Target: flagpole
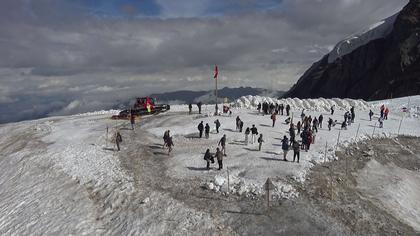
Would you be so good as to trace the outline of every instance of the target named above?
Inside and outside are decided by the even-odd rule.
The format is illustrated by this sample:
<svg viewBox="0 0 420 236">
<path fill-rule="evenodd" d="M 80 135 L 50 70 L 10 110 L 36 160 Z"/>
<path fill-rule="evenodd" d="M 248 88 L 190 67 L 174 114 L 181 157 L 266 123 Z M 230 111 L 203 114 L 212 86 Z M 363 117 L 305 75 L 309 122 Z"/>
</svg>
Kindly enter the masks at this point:
<svg viewBox="0 0 420 236">
<path fill-rule="evenodd" d="M 215 73 L 214 77 L 215 81 L 215 92 L 216 100 L 215 111 L 215 115 L 218 115 L 218 83 L 217 85 L 218 81 L 218 68 L 216 64 L 215 66 Z"/>
<path fill-rule="evenodd" d="M 216 88 L 215 92 L 216 100 L 215 113 L 217 116 L 218 110 L 218 88 L 217 83 L 218 79 L 216 76 L 215 83 L 215 90 Z"/>
</svg>

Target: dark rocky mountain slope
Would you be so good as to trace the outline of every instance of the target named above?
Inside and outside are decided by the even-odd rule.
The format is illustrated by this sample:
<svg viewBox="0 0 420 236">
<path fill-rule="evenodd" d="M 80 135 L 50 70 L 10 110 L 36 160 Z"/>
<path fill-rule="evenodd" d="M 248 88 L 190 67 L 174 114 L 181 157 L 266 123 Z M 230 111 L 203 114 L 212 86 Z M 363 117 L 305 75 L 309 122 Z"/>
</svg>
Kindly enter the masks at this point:
<svg viewBox="0 0 420 236">
<path fill-rule="evenodd" d="M 382 26 L 381 33 L 386 34 L 365 42 L 345 55 L 335 57 L 333 54 L 341 49 L 345 50 L 348 48 L 337 48 L 317 62 L 313 65 L 284 96 L 289 97 L 310 98 L 321 97 L 330 98 L 334 97 L 345 98 L 359 98 L 368 100 L 385 99 L 393 97 L 399 97 L 420 94 L 420 0 L 411 0 L 403 9 L 402 11 L 392 18 L 392 23 L 389 24 L 389 32 Z M 353 37 L 359 40 L 364 36 L 368 37 L 372 32 L 366 32 L 360 37 Z M 343 41 L 341 44 L 349 43 L 349 41 Z"/>
</svg>

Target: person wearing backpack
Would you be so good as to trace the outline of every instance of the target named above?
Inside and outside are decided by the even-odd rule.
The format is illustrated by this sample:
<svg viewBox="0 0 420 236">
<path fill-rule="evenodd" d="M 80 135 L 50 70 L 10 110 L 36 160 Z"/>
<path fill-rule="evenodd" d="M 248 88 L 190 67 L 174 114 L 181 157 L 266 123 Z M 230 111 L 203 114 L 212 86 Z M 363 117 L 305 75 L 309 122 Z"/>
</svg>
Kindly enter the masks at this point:
<svg viewBox="0 0 420 236">
<path fill-rule="evenodd" d="M 204 159 L 207 163 L 206 168 L 208 171 L 210 168 L 210 162 L 213 163 L 214 163 L 214 158 L 212 154 L 211 156 L 210 149 L 207 149 L 205 155 L 204 154 Z"/>
<path fill-rule="evenodd" d="M 264 142 L 263 138 L 263 134 L 260 134 L 260 135 L 257 141 L 258 141 L 259 145 L 259 149 L 257 150 L 261 151 L 262 145 L 263 141 Z"/>
<path fill-rule="evenodd" d="M 289 148 L 289 141 L 287 137 L 288 136 L 284 136 L 283 140 L 282 141 L 283 158 L 284 161 L 287 161 L 287 155 Z"/>
<path fill-rule="evenodd" d="M 374 114 L 372 110 L 370 108 L 369 115 L 370 121 L 372 121 L 372 117 Z"/>
</svg>

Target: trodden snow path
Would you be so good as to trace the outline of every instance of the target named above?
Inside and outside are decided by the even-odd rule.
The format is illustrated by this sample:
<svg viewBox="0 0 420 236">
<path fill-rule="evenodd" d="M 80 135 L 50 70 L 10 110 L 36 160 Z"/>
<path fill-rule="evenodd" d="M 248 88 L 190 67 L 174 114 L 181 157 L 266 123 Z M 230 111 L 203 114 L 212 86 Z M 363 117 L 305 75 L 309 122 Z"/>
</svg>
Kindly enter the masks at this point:
<svg viewBox="0 0 420 236">
<path fill-rule="evenodd" d="M 18 234 L 22 235 L 91 234 L 140 234 L 167 233 L 174 229 L 182 235 L 182 228 L 191 229 L 202 219 L 211 219 L 210 215 L 187 208 L 184 203 L 155 192 L 150 193 L 150 203 L 143 203 L 145 195 L 135 185 L 132 173 L 128 173 L 120 156 L 131 150 L 136 155 L 137 145 L 152 149 L 154 157 L 164 158 L 161 171 L 171 178 L 170 184 L 189 185 L 190 190 L 192 183 L 201 183 L 218 191 L 227 192 L 228 178 L 230 191 L 251 197 L 263 193 L 262 186 L 269 176 L 276 185 L 275 196 L 279 198 L 294 198 L 297 194 L 289 181 L 304 181 L 310 168 L 317 163 L 333 159 L 338 137 L 340 145 L 346 145 L 354 141 L 376 135 L 393 135 L 397 133 L 404 113 L 400 112 L 401 108 L 410 104 L 411 117 L 404 118 L 399 134 L 419 136 L 419 115 L 420 96 L 393 100 L 368 103 L 359 100 L 323 99 L 302 100 L 294 99 L 283 101 L 291 104 L 295 120 L 299 117 L 302 108 L 315 108 L 304 112 L 308 115 L 317 116 L 322 113 L 326 121 L 330 116 L 327 111 L 329 105 L 336 104 L 337 109 L 333 119 L 342 120 L 343 113 L 352 104 L 356 105 L 356 122 L 345 131 L 340 131 L 337 126 L 331 131 L 326 130 L 326 122 L 316 137 L 316 141 L 309 152 L 302 152 L 300 164 L 281 161 L 280 139 L 288 133 L 288 127 L 283 123 L 285 116 L 278 116 L 276 127 L 271 127 L 270 116 L 260 116 L 252 105 L 234 109 L 232 117 L 218 116 L 222 124 L 219 135 L 214 133 L 213 106 L 203 106 L 203 115 L 187 114 L 188 106 L 172 106 L 171 111 L 145 119 L 141 124 L 147 138 L 145 143 L 131 136 L 132 130 L 126 130 L 127 121 L 111 121 L 108 116 L 118 111 L 100 112 L 64 117 L 53 117 L 39 120 L 0 125 L 0 235 Z M 210 171 L 205 170 L 204 152 L 209 147 L 213 153 L 222 134 L 227 134 L 227 156 L 224 160 L 224 170 L 218 171 L 215 163 Z M 243 145 L 244 135 L 235 130 L 235 118 L 238 114 L 245 124 L 245 128 L 254 124 L 264 136 L 265 143 L 261 152 L 256 151 L 257 144 Z M 390 119 L 384 122 L 384 129 L 377 128 L 376 120 L 368 121 L 368 109 L 372 108 L 376 114 L 381 103 L 391 107 Z M 121 153 L 113 152 L 114 144 L 106 141 L 106 129 L 108 125 L 109 129 L 108 141 L 112 136 L 114 126 L 122 127 L 123 143 Z M 166 156 L 166 149 L 161 148 L 163 132 L 168 128 L 174 136 L 175 149 L 170 156 Z M 198 139 L 196 126 L 202 120 L 213 128 L 209 139 Z M 162 216 L 173 217 L 177 219 L 161 225 Z M 216 227 L 211 223 L 206 223 L 204 228 L 212 230 Z M 187 224 L 179 224 L 176 220 L 188 218 Z M 360 123 L 360 128 L 356 139 L 357 128 Z M 148 204 L 148 208 L 142 208 L 142 204 Z M 160 171 L 159 167 L 155 167 L 155 172 Z M 273 98 L 260 98 L 268 101 Z M 325 143 L 328 151 L 325 156 Z M 291 161 L 291 152 L 287 158 Z M 128 142 L 131 137 L 134 141 Z"/>
<path fill-rule="evenodd" d="M 233 105 L 241 108 L 233 109 L 233 116 L 212 116 L 213 106 L 204 107 L 202 115 L 196 114 L 188 115 L 186 106 L 173 106 L 172 111 L 158 117 L 145 124 L 144 128 L 155 136 L 155 144 L 162 145 L 162 137 L 165 130 L 170 130 L 174 140 L 175 145 L 173 153 L 168 158 L 170 175 L 181 180 L 199 178 L 208 183 L 206 187 L 212 188 L 216 191 L 227 191 L 227 183 L 229 179 L 229 191 L 250 196 L 264 193 L 263 186 L 267 178 L 272 178 L 276 186 L 275 197 L 288 198 L 296 196 L 296 192 L 289 183 L 291 179 L 302 182 L 313 165 L 334 159 L 336 148 L 344 147 L 356 141 L 374 136 L 389 136 L 399 134 L 418 136 L 420 132 L 419 120 L 415 116 L 402 119 L 406 114 L 401 111 L 402 106 L 407 106 L 408 98 L 368 103 L 360 100 L 342 99 L 311 99 L 307 100 L 293 99 L 278 100 L 270 98 L 248 96 L 240 99 Z M 323 114 L 324 118 L 323 126 L 316 135 L 316 139 L 309 152 L 301 151 L 301 159 L 299 164 L 291 162 L 292 156 L 292 150 L 288 155 L 289 162 L 282 161 L 281 139 L 285 136 L 289 137 L 288 130 L 289 126 L 284 123 L 285 116 L 278 116 L 276 126 L 271 128 L 272 122 L 269 115 L 260 115 L 254 106 L 262 101 L 275 102 L 283 102 L 291 105 L 295 125 L 300 117 L 301 111 L 305 108 L 305 114 L 314 117 Z M 214 154 L 218 142 L 223 135 L 227 134 L 227 155 L 224 159 L 224 170 L 220 171 L 216 170 L 217 164 L 213 165 L 210 171 L 205 170 L 204 153 L 208 147 Z M 244 133 L 236 132 L 235 116 L 239 116 L 244 123 L 244 129 L 255 124 L 260 134 L 264 136 L 262 151 L 258 151 L 258 144 L 252 144 L 244 145 Z M 343 114 L 354 104 L 356 111 L 355 123 L 349 126 L 347 130 L 340 130 L 340 125 L 343 120 Z M 384 128 L 378 128 L 378 120 L 379 107 L 383 103 L 391 108 L 389 119 L 384 122 Z M 210 139 L 199 139 L 197 126 L 201 120 L 211 126 Z M 330 117 L 340 122 L 328 132 L 327 121 Z M 419 103 L 419 97 L 412 97 L 411 105 L 414 115 Z M 220 133 L 216 135 L 214 122 L 218 118 L 221 123 Z M 336 112 L 331 116 L 328 110 L 331 105 L 336 105 Z M 370 122 L 368 114 L 370 108 L 375 112 L 374 118 Z M 156 154 L 164 154 L 163 151 Z"/>
</svg>

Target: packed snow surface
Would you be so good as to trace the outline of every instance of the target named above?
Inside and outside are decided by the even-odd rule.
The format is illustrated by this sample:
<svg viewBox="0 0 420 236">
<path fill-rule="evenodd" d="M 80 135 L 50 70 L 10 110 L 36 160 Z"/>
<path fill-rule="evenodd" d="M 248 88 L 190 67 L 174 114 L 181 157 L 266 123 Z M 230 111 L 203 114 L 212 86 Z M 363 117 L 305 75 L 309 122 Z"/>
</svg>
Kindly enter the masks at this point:
<svg viewBox="0 0 420 236">
<path fill-rule="evenodd" d="M 245 96 L 232 103 L 232 115 L 213 116 L 214 105 L 203 106 L 202 114 L 198 114 L 195 105 L 193 114 L 188 115 L 188 105 L 174 105 L 168 112 L 147 118 L 138 124 L 147 143 L 140 144 L 158 149 L 154 155 L 164 155 L 166 159 L 163 171 L 181 184 L 193 180 L 200 180 L 202 187 L 225 194 L 235 194 L 252 198 L 266 193 L 263 186 L 268 177 L 274 182 L 273 198 L 293 199 L 299 195 L 292 183 L 305 181 L 308 171 L 316 164 L 335 159 L 335 150 L 356 141 L 374 136 L 392 136 L 398 133 L 416 136 L 420 134 L 419 116 L 420 96 L 373 102 L 347 99 L 278 99 L 255 96 Z M 126 152 L 114 152 L 115 144 L 110 141 L 114 139 L 115 127 L 129 127 L 128 121 L 115 121 L 108 118 L 119 111 L 101 111 L 66 117 L 57 117 L 0 125 L 0 235 L 17 234 L 53 235 L 62 234 L 85 235 L 112 234 L 116 235 L 165 233 L 165 227 L 173 227 L 169 221 L 160 224 L 161 214 L 177 220 L 188 219 L 181 224 L 176 224 L 176 229 L 191 227 L 202 219 L 209 219 L 210 215 L 190 209 L 180 202 L 172 200 L 166 202 L 167 197 L 154 193 L 140 199 L 135 195 L 136 189 L 132 175 L 128 173 L 119 156 Z M 288 155 L 288 162 L 282 161 L 281 139 L 285 136 L 289 137 L 288 126 L 284 122 L 286 116 L 279 114 L 274 128 L 269 115 L 263 115 L 256 110 L 256 104 L 263 102 L 290 104 L 294 123 L 300 119 L 301 112 L 316 117 L 323 113 L 324 119 L 323 126 L 316 135 L 315 142 L 308 152 L 301 151 L 300 163 L 292 162 L 292 150 Z M 211 166 L 211 170 L 206 170 L 203 155 L 207 148 L 214 152 L 223 133 L 227 136 L 226 156 L 223 170 L 217 170 L 217 162 Z M 259 152 L 256 143 L 244 144 L 244 134 L 236 130 L 235 119 L 238 115 L 244 123 L 244 130 L 254 124 L 265 140 Z M 338 125 L 328 131 L 326 121 L 330 117 L 341 123 L 344 113 L 355 105 L 356 115 L 355 123 L 341 131 Z M 166 157 L 166 149 L 161 148 L 163 132 L 170 129 L 175 146 L 172 153 Z M 379 128 L 377 123 L 379 107 L 383 104 L 391 109 L 389 119 L 385 121 L 384 128 Z M 197 124 L 201 121 L 211 126 L 210 138 L 198 138 Z M 411 222 L 418 220 L 418 211 L 407 211 L 400 213 Z M 126 128 L 120 130 L 124 140 L 135 138 L 133 131 Z M 141 150 L 123 141 L 122 151 L 132 150 L 137 155 Z M 214 122 L 218 118 L 222 125 L 218 135 L 215 131 Z M 401 208 L 407 209 L 418 203 L 402 203 Z M 371 122 L 368 116 L 369 108 L 375 112 L 375 117 Z M 143 205 L 133 212 L 129 204 Z M 336 111 L 333 116 L 329 112 L 330 106 L 335 106 Z M 399 204 L 387 201 L 383 204 Z M 214 227 L 206 223 L 202 227 Z M 97 198 L 105 199 L 98 204 Z M 406 187 L 401 186 L 401 191 L 406 191 Z M 110 224 L 116 227 L 105 227 Z"/>
<path fill-rule="evenodd" d="M 328 61 L 330 63 L 334 62 L 334 61 L 343 56 L 349 54 L 358 48 L 369 43 L 374 40 L 386 37 L 386 36 L 392 32 L 394 23 L 398 15 L 396 14 L 392 16 L 372 25 L 366 29 L 359 33 L 354 34 L 343 40 L 339 42 L 329 54 Z"/>
</svg>

